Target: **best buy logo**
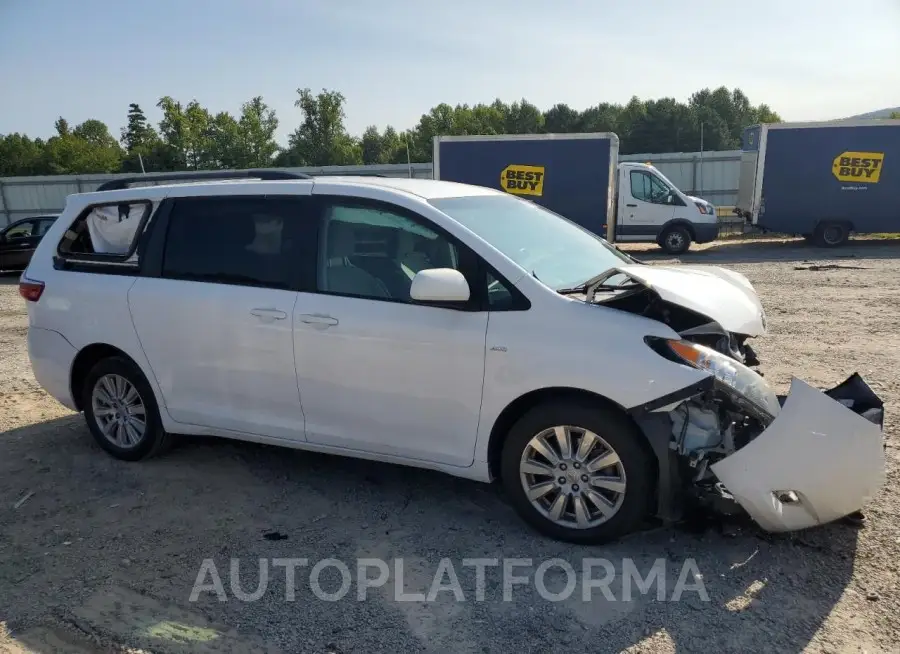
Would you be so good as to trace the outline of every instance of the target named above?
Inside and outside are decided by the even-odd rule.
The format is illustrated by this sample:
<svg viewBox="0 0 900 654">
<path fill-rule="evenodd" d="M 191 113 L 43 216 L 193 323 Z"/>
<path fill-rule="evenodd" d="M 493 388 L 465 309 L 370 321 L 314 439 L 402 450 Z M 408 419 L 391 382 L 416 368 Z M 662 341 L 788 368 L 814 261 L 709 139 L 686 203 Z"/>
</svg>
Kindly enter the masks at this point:
<svg viewBox="0 0 900 654">
<path fill-rule="evenodd" d="M 833 160 L 832 172 L 837 179 L 842 182 L 875 183 L 879 182 L 885 156 L 884 152 L 855 152 L 849 151 L 841 154 Z"/>
<path fill-rule="evenodd" d="M 542 166 L 520 165 L 513 164 L 508 166 L 501 171 L 500 185 L 503 190 L 512 194 L 521 195 L 542 196 L 545 173 L 545 168 Z"/>
</svg>

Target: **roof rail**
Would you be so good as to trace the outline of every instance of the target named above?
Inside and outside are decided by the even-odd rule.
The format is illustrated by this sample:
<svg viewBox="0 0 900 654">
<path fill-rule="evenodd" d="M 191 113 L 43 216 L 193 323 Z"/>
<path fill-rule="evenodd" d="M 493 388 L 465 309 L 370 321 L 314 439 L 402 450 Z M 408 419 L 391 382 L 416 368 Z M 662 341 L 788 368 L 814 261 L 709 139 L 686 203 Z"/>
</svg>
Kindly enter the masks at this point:
<svg viewBox="0 0 900 654">
<path fill-rule="evenodd" d="M 313 179 L 309 175 L 278 170 L 261 170 L 219 171 L 179 172 L 144 175 L 138 175 L 111 180 L 101 184 L 95 191 L 105 191 L 126 189 L 132 184 L 143 182 L 167 181 L 182 182 L 213 180 L 245 179 L 259 179 L 264 181 L 279 180 L 296 180 Z"/>
<path fill-rule="evenodd" d="M 390 176 L 380 173 L 368 173 L 364 172 L 358 173 L 325 172 L 324 172 L 322 173 L 311 173 L 311 177 L 328 177 L 332 176 L 339 177 L 370 177 L 387 178 Z"/>
</svg>

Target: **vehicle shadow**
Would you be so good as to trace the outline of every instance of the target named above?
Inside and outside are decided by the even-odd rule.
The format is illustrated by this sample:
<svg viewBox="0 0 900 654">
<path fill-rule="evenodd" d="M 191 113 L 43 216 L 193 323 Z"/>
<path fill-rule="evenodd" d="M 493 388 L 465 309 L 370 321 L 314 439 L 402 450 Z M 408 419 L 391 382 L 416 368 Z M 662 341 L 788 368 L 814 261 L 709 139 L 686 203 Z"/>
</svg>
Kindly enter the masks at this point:
<svg viewBox="0 0 900 654">
<path fill-rule="evenodd" d="M 812 261 L 850 259 L 893 259 L 900 258 L 900 240 L 878 239 L 852 240 L 845 246 L 833 249 L 821 248 L 808 244 L 803 239 L 758 239 L 754 240 L 734 239 L 718 241 L 708 245 L 692 247 L 687 253 L 677 256 L 668 255 L 658 248 L 649 248 L 634 249 L 626 247 L 621 248 L 636 258 L 650 262 L 657 260 L 677 260 L 683 263 L 698 263 L 732 264 L 789 261 Z"/>
<path fill-rule="evenodd" d="M 0 286 L 11 285 L 18 285 L 21 276 L 21 272 L 9 271 L 0 271 Z"/>
<path fill-rule="evenodd" d="M 794 536 L 765 536 L 744 523 L 721 529 L 656 528 L 603 547 L 579 547 L 542 538 L 523 525 L 494 487 L 423 470 L 224 440 L 188 438 L 162 458 L 129 465 L 109 458 L 92 440 L 78 415 L 0 433 L 0 622 L 6 622 L 15 640 L 37 652 L 95 652 L 90 643 L 124 643 L 158 652 L 354 651 L 618 651 L 657 639 L 679 652 L 732 651 L 800 651 L 808 644 L 843 594 L 853 572 L 857 532 L 833 525 Z M 310 568 L 327 558 L 345 563 L 353 581 L 345 596 L 330 602 L 317 595 Z M 360 590 L 357 559 L 363 557 L 387 561 L 390 578 L 382 587 Z M 296 597 L 289 599 L 285 570 L 270 563 L 275 559 L 304 558 L 309 564 L 297 569 Z M 479 600 L 475 570 L 463 560 L 490 559 Z M 321 589 L 332 594 L 342 585 L 335 568 L 322 574 Z M 449 560 L 464 598 L 454 597 L 450 578 L 440 571 L 441 559 Z M 576 577 L 574 592 L 565 597 L 567 578 L 560 560 L 570 565 Z M 445 588 L 433 598 L 409 599 L 410 594 L 434 591 L 435 577 Z M 606 591 L 584 584 L 585 564 L 592 580 L 607 578 Z M 218 597 L 204 560 L 221 581 L 225 601 Z M 245 597 L 260 586 L 264 563 L 269 579 L 258 599 Z M 539 564 L 557 559 L 546 575 L 538 575 Z M 504 563 L 516 558 L 520 566 L 503 575 Z M 509 584 L 510 575 L 529 577 L 531 582 Z M 201 580 L 207 584 L 190 600 Z"/>
</svg>

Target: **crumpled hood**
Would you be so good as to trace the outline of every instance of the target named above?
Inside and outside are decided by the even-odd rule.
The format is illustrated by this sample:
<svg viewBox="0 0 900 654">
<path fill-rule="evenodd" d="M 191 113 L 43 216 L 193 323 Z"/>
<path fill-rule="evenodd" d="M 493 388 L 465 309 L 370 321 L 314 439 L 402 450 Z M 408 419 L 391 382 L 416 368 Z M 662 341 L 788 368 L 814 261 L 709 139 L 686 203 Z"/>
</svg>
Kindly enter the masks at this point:
<svg viewBox="0 0 900 654">
<path fill-rule="evenodd" d="M 616 269 L 654 290 L 662 299 L 695 311 L 708 317 L 729 332 L 751 336 L 760 336 L 766 334 L 766 319 L 764 310 L 753 286 L 745 276 L 727 269 L 713 266 L 690 266 L 622 265 Z"/>
</svg>

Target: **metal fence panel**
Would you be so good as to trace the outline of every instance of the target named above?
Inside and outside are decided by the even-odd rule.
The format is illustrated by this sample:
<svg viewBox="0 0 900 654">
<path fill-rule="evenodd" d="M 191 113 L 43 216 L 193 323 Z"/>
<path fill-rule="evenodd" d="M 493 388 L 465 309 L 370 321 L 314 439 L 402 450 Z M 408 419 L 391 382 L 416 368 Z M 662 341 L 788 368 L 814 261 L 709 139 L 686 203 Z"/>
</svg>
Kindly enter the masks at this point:
<svg viewBox="0 0 900 654">
<path fill-rule="evenodd" d="M 740 151 L 726 151 L 699 153 L 679 153 L 622 155 L 619 160 L 650 162 L 683 191 L 688 194 L 701 196 L 718 205 L 729 206 L 736 202 L 740 163 Z M 67 195 L 93 191 L 103 182 L 133 174 L 113 174 L 109 175 L 79 175 L 0 178 L 0 227 L 18 219 L 36 215 L 59 213 L 64 208 Z M 432 178 L 432 163 L 416 163 L 411 165 L 401 164 L 284 168 L 280 170 L 318 175 L 382 175 L 393 177 Z"/>
</svg>

